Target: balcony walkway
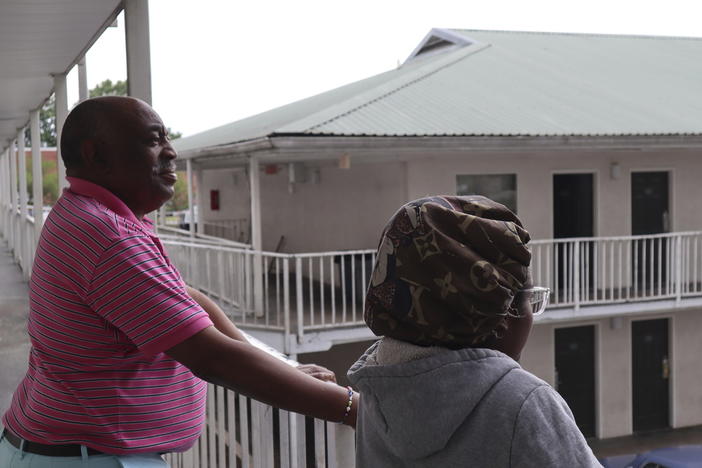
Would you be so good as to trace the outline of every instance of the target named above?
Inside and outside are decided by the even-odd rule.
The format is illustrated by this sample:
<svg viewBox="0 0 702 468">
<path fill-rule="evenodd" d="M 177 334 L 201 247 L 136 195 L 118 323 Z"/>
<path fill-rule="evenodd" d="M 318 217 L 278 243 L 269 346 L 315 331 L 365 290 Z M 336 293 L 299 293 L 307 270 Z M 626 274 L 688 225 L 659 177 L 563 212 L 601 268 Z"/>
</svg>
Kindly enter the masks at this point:
<svg viewBox="0 0 702 468">
<path fill-rule="evenodd" d="M 26 371 L 29 351 L 29 340 L 26 329 L 26 320 L 29 309 L 28 292 L 28 285 L 22 275 L 20 268 L 14 261 L 5 241 L 0 240 L 0 361 L 2 365 L 0 369 L 0 414 L 3 414 L 10 404 L 13 392 Z"/>
<path fill-rule="evenodd" d="M 224 398 L 245 398 L 211 386 L 212 393 L 208 407 L 208 424 L 203 436 L 195 448 L 184 454 L 168 456 L 173 467 L 212 466 L 213 458 L 224 457 L 224 452 L 233 447 L 239 460 L 253 460 L 266 453 L 290 452 L 291 467 L 297 462 L 302 467 L 312 459 L 327 459 L 329 466 L 350 466 L 349 457 L 353 456 L 353 432 L 336 434 L 340 429 L 334 425 L 328 425 L 316 420 L 312 438 L 319 447 L 306 454 L 304 432 L 293 438 L 292 434 L 299 432 L 292 425 L 304 427 L 304 418 L 284 412 L 270 412 L 265 405 L 256 403 L 257 412 L 235 419 L 245 427 L 268 427 L 256 438 L 259 442 L 250 454 L 240 449 L 242 441 L 225 445 L 217 435 L 218 431 L 226 433 L 217 403 Z M 0 241 L 0 359 L 3 364 L 0 368 L 0 415 L 7 408 L 17 384 L 26 371 L 29 341 L 26 331 L 26 319 L 28 311 L 28 285 L 4 241 Z M 598 457 L 636 453 L 660 447 L 687 444 L 702 444 L 702 426 L 674 429 L 611 439 L 588 441 Z M 606 314 L 627 313 L 622 309 L 632 304 L 605 304 L 596 306 L 583 307 L 576 311 L 571 306 L 550 310 L 550 314 L 573 314 L 579 316 L 590 313 Z M 352 307 L 357 311 L 356 320 L 360 319 L 360 304 L 352 302 L 348 306 L 345 325 L 331 329 L 305 330 L 308 340 L 316 333 L 349 332 L 353 330 L 368 330 L 363 325 L 352 326 Z M 643 308 L 658 309 L 662 307 L 678 308 L 700 304 L 700 297 L 687 297 L 676 303 L 675 299 L 648 301 L 636 304 L 639 311 Z M 321 309 L 318 301 L 315 305 L 317 322 L 311 325 L 309 316 L 304 321 L 307 326 L 334 323 L 330 306 Z M 289 437 L 271 447 L 271 431 L 284 425 Z M 265 318 L 250 314 L 246 320 L 253 329 L 266 327 Z M 297 303 L 295 279 L 291 278 L 291 303 Z M 266 287 L 267 301 L 273 302 L 278 298 Z M 331 297 L 329 286 L 326 285 L 325 301 L 329 306 Z M 308 306 L 308 286 L 301 291 Z M 297 328 L 296 314 L 292 314 L 292 329 Z M 325 440 L 335 448 L 324 451 Z M 569 318 L 552 316 L 550 319 L 565 320 Z M 337 291 L 336 298 L 344 297 L 343 292 Z M 232 433 L 240 434 L 249 432 L 241 429 Z M 234 310 L 230 310 L 231 315 L 238 315 Z M 342 313 L 342 305 L 336 311 Z M 259 411 L 262 423 L 258 422 Z"/>
</svg>

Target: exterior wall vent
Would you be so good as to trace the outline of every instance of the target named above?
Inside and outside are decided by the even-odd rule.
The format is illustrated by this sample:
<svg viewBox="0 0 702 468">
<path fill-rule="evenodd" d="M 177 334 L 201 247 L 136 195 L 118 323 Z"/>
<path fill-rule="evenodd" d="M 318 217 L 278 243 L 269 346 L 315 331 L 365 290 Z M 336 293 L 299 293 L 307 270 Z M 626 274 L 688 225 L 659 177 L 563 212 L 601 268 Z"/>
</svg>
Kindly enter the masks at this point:
<svg viewBox="0 0 702 468">
<path fill-rule="evenodd" d="M 430 31 L 404 62 L 407 63 L 418 57 L 423 57 L 440 53 L 457 48 L 472 45 L 475 41 L 454 30 L 435 28 Z"/>
</svg>

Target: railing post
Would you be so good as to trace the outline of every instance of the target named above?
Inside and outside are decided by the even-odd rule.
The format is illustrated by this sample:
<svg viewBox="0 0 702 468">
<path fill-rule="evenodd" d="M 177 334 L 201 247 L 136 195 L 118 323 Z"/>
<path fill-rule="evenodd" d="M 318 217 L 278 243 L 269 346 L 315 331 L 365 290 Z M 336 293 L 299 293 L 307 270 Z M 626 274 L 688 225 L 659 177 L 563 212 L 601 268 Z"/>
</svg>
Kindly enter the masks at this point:
<svg viewBox="0 0 702 468">
<path fill-rule="evenodd" d="M 33 214 L 35 222 L 34 226 L 35 232 L 34 238 L 35 242 L 32 248 L 36 248 L 36 243 L 38 242 L 43 224 L 43 180 L 41 151 L 40 114 L 40 110 L 37 109 L 31 112 L 31 121 L 30 128 L 32 155 L 33 201 Z"/>
<path fill-rule="evenodd" d="M 195 221 L 195 209 L 193 191 L 193 182 L 192 163 L 192 159 L 187 159 L 186 162 L 187 195 L 189 215 L 190 220 L 188 229 L 191 237 L 195 237 L 196 228 Z"/>
<path fill-rule="evenodd" d="M 21 267 L 25 279 L 28 279 L 31 266 L 29 262 L 30 253 L 30 240 L 27 234 L 27 229 L 28 223 L 27 219 L 28 209 L 26 161 L 25 139 L 26 129 L 22 128 L 18 133 L 17 140 L 18 164 L 20 220 L 19 224 L 20 228 L 20 232 L 17 244 L 20 253 Z"/>
<path fill-rule="evenodd" d="M 289 338 L 290 340 L 290 333 L 291 329 L 290 325 L 290 282 L 289 261 L 289 257 L 283 257 L 283 292 L 284 322 L 284 353 L 288 354 L 291 352 Z"/>
<path fill-rule="evenodd" d="M 574 267 L 573 278 L 573 285 L 574 289 L 573 293 L 574 305 L 574 309 L 577 311 L 580 307 L 580 241 L 576 240 L 574 243 L 574 259 L 573 263 Z"/>
<path fill-rule="evenodd" d="M 341 468 L 355 468 L 355 433 L 353 429 L 348 426 L 340 424 L 334 424 L 332 430 L 335 430 L 335 442 L 334 451 L 329 455 L 334 458 L 335 466 Z"/>
<path fill-rule="evenodd" d="M 9 151 L 10 160 L 10 235 L 8 239 L 8 245 L 13 251 L 13 258 L 17 261 L 19 254 L 16 242 L 18 235 L 16 218 L 17 220 L 17 207 L 18 209 L 17 198 L 18 191 L 17 184 L 17 155 L 15 147 L 15 142 L 13 141 L 10 146 L 10 153 Z"/>
<path fill-rule="evenodd" d="M 297 313 L 297 342 L 301 344 L 303 337 L 303 300 L 302 267 L 302 258 L 298 256 L 295 257 L 296 263 L 296 291 Z"/>
<path fill-rule="evenodd" d="M 68 114 L 68 100 L 67 93 L 66 74 L 58 74 L 54 75 L 55 105 L 55 112 L 56 118 L 55 122 L 57 139 L 57 159 L 58 181 L 58 196 L 61 196 L 63 189 L 67 187 L 66 170 L 61 154 L 60 146 L 60 142 L 63 126 Z"/>
<path fill-rule="evenodd" d="M 676 303 L 679 304 L 682 298 L 682 284 L 683 280 L 682 275 L 682 235 L 679 234 L 675 236 L 675 253 L 674 257 L 675 267 L 675 276 L 676 280 L 675 284 L 676 292 Z"/>
</svg>

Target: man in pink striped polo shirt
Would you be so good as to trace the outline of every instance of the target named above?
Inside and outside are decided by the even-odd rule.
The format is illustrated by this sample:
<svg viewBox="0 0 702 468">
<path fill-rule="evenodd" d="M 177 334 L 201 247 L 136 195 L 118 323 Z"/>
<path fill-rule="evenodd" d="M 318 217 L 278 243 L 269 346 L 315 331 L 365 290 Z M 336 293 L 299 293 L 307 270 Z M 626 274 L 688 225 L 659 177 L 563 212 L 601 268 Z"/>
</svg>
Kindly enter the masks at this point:
<svg viewBox="0 0 702 468">
<path fill-rule="evenodd" d="M 32 345 L 28 371 L 2 421 L 5 428 L 0 445 L 0 467 L 43 467 L 59 460 L 85 467 L 122 467 L 120 457 L 137 455 L 160 462 L 159 453 L 187 450 L 198 438 L 203 425 L 207 379 L 265 402 L 315 417 L 354 425 L 358 396 L 354 394 L 350 412 L 348 390 L 322 381 L 334 378 L 322 368 L 306 368 L 308 376 L 253 347 L 215 304 L 200 293 L 186 286 L 165 252 L 145 214 L 157 209 L 174 195 L 176 155 L 160 118 L 148 104 L 133 98 L 105 97 L 83 101 L 67 117 L 60 144 L 70 184 L 47 217 L 36 251 L 30 287 L 30 310 L 28 329 Z"/>
</svg>

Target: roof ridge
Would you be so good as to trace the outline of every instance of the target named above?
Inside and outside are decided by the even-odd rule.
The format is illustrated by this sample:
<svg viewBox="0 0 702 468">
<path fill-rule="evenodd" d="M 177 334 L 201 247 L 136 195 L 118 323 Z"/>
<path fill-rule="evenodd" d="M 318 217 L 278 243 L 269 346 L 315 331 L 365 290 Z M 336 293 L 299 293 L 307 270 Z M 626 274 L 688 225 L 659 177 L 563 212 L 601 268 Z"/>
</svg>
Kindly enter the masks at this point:
<svg viewBox="0 0 702 468">
<path fill-rule="evenodd" d="M 532 35 L 549 35 L 572 36 L 588 36 L 597 37 L 620 38 L 653 39 L 651 40 L 665 39 L 702 40 L 702 37 L 690 36 L 653 35 L 649 34 L 628 34 L 606 33 L 584 32 L 547 31 L 525 31 L 494 29 L 472 29 L 450 28 L 436 28 L 439 29 L 444 29 L 455 32 L 462 33 L 470 32 L 481 33 L 519 34 Z"/>
<path fill-rule="evenodd" d="M 482 43 L 476 43 L 477 48 L 471 49 L 460 49 L 452 51 L 449 55 L 458 54 L 459 57 L 441 64 L 433 69 L 390 90 L 379 95 L 372 99 L 366 100 L 362 103 L 323 121 L 310 126 L 302 131 L 302 133 L 308 133 L 315 129 L 330 123 L 341 118 L 349 115 L 390 96 L 447 68 L 452 66 L 468 57 L 480 52 L 490 47 L 492 44 Z M 390 81 L 400 81 L 405 76 L 401 76 Z M 428 64 L 420 65 L 420 69 L 430 66 Z M 322 113 L 328 110 L 328 108 L 318 112 Z M 357 97 L 348 99 L 350 100 L 357 99 Z M 366 92 L 367 93 L 374 91 L 374 89 Z M 457 53 L 464 52 L 461 54 Z M 441 58 L 446 59 L 446 57 Z"/>
</svg>

